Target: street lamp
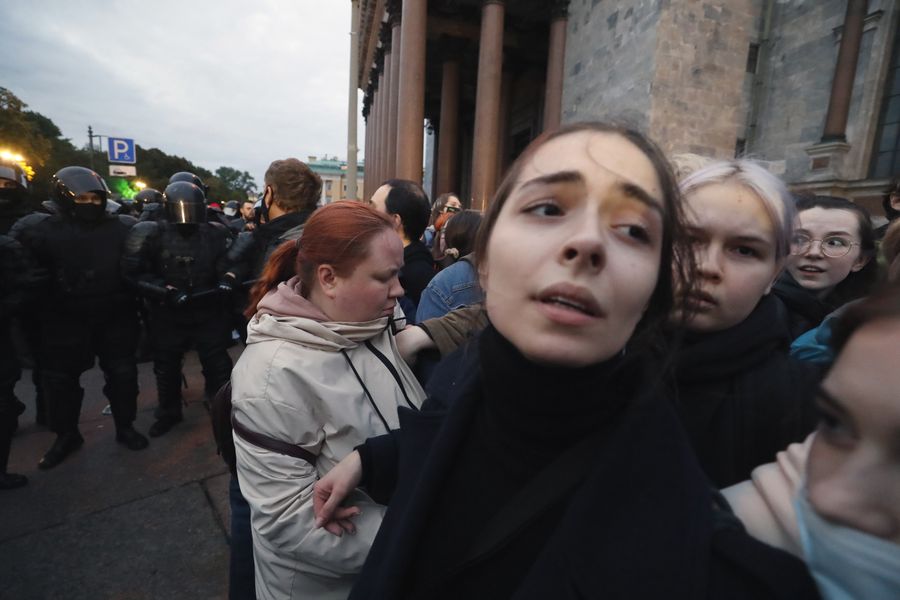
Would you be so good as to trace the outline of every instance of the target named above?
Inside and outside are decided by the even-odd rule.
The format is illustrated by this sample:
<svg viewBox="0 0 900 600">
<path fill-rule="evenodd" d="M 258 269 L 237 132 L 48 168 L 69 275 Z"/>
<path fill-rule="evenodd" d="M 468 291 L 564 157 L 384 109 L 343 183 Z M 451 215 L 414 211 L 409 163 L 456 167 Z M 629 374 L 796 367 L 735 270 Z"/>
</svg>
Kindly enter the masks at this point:
<svg viewBox="0 0 900 600">
<path fill-rule="evenodd" d="M 141 180 L 137 180 L 133 182 L 133 185 L 140 191 L 146 188 L 147 184 Z"/>
</svg>

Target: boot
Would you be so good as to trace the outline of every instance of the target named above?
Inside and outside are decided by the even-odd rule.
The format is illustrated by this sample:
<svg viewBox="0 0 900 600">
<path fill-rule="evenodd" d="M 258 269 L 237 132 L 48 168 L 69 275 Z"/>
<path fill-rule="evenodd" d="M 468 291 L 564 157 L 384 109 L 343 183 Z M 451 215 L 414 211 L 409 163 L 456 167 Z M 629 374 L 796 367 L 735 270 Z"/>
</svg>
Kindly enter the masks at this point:
<svg viewBox="0 0 900 600">
<path fill-rule="evenodd" d="M 140 450 L 146 448 L 149 443 L 146 437 L 136 431 L 131 425 L 117 429 L 116 437 L 116 441 L 131 450 Z"/>
<path fill-rule="evenodd" d="M 38 467 L 44 470 L 50 469 L 56 466 L 60 463 L 70 454 L 81 447 L 85 441 L 78 431 L 74 431 L 58 435 L 54 443 L 51 447 L 39 462 Z"/>
</svg>

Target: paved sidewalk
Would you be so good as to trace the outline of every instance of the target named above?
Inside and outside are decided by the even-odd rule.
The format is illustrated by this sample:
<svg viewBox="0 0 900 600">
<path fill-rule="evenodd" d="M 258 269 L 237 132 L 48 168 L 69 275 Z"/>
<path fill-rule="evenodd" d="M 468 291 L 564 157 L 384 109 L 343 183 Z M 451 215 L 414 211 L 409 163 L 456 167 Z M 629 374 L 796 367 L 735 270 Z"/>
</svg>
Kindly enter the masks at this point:
<svg viewBox="0 0 900 600">
<path fill-rule="evenodd" d="M 53 442 L 54 434 L 34 424 L 34 392 L 29 371 L 25 371 L 16 393 L 30 408 L 20 419 L 20 429 L 13 441 L 9 470 L 29 476 L 29 485 L 17 490 L 0 492 L 0 599 L 195 599 L 227 597 L 228 529 L 227 468 L 215 452 L 208 414 L 202 403 L 203 380 L 195 353 L 189 354 L 184 370 L 187 379 L 185 421 L 161 438 L 151 439 L 149 448 L 135 453 L 115 443 L 112 417 L 100 414 L 107 403 L 102 393 L 103 376 L 97 367 L 81 377 L 86 393 L 80 422 L 85 445 L 56 468 L 46 472 L 37 469 L 37 461 Z M 152 421 L 156 395 L 151 363 L 139 365 L 141 390 L 135 427 L 145 435 Z M 235 360 L 241 349 L 234 347 L 230 351 Z"/>
</svg>

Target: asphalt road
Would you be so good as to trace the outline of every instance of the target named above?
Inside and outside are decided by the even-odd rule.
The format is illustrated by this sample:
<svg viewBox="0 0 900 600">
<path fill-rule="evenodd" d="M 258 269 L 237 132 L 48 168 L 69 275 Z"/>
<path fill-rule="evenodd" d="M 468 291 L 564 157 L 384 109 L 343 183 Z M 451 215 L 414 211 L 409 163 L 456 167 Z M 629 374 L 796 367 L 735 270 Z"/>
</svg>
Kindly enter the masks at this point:
<svg viewBox="0 0 900 600">
<path fill-rule="evenodd" d="M 20 429 L 13 441 L 9 471 L 27 475 L 30 481 L 24 488 L 0 492 L 0 599 L 195 599 L 227 597 L 228 546 L 228 471 L 216 453 L 207 412 L 202 403 L 203 379 L 195 353 L 188 354 L 184 369 L 189 387 L 183 391 L 185 420 L 163 437 L 151 439 L 149 449 L 133 452 L 115 443 L 112 417 L 100 414 L 107 403 L 102 393 L 103 375 L 97 366 L 81 376 L 85 394 L 80 427 L 86 444 L 50 472 L 37 469 L 38 460 L 54 441 L 54 434 L 34 423 L 34 389 L 30 382 L 31 371 L 25 371 L 16 389 L 18 397 L 30 407 L 20 419 Z M 145 434 L 152 423 L 156 395 L 151 363 L 139 364 L 140 393 L 135 428 Z M 241 348 L 230 349 L 235 360 Z"/>
</svg>

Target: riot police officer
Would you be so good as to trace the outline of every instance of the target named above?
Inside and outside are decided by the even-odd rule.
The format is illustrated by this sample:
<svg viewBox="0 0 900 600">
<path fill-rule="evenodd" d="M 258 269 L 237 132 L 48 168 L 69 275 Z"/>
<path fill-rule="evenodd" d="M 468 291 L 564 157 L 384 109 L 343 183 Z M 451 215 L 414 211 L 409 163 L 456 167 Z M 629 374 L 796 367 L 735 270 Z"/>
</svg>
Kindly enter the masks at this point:
<svg viewBox="0 0 900 600">
<path fill-rule="evenodd" d="M 19 362 L 12 348 L 10 329 L 12 316 L 23 307 L 29 299 L 29 293 L 35 286 L 36 281 L 32 279 L 36 273 L 26 251 L 18 242 L 8 235 L 0 234 L 0 346 L 6 349 L 0 354 L 0 490 L 15 488 L 27 484 L 27 477 L 17 474 L 7 473 L 6 469 L 10 451 L 12 437 L 18 425 L 18 416 L 24 412 L 25 406 L 15 395 L 14 388 L 21 374 Z"/>
<path fill-rule="evenodd" d="M 177 181 L 168 185 L 163 196 L 164 220 L 142 222 L 134 227 L 128 239 L 124 265 L 126 276 L 150 302 L 150 324 L 153 337 L 154 365 L 159 401 L 155 421 L 148 433 L 154 437 L 163 435 L 182 419 L 181 390 L 183 353 L 195 344 L 203 368 L 207 397 L 211 398 L 229 378 L 232 365 L 227 349 L 230 342 L 230 327 L 225 310 L 225 296 L 219 286 L 229 239 L 227 229 L 217 223 L 207 223 L 204 190 L 189 181 Z"/>
<path fill-rule="evenodd" d="M 133 428 L 138 390 L 135 354 L 138 332 L 135 297 L 120 275 L 120 263 L 126 237 L 135 220 L 125 215 L 109 215 L 105 210 L 109 190 L 98 173 L 83 167 L 72 166 L 61 169 L 52 178 L 53 197 L 61 212 L 50 216 L 36 213 L 25 217 L 16 224 L 14 231 L 20 242 L 32 255 L 38 267 L 48 273 L 48 284 L 39 306 L 43 360 L 42 387 L 48 403 L 50 427 L 58 436 L 40 462 L 39 468 L 53 468 L 84 443 L 77 424 L 84 392 L 79 383 L 79 376 L 92 366 L 96 355 L 106 380 L 103 390 L 109 400 L 116 428 L 116 441 L 133 450 L 145 449 L 148 440 Z"/>
<path fill-rule="evenodd" d="M 192 183 L 197 186 L 203 191 L 206 207 L 206 220 L 210 223 L 219 223 L 227 227 L 230 222 L 230 218 L 226 217 L 222 209 L 217 206 L 211 206 L 208 198 L 209 188 L 200 177 L 193 173 L 185 171 L 181 171 L 172 175 L 169 180 L 169 184 L 180 182 L 187 182 Z"/>
<path fill-rule="evenodd" d="M 162 195 L 158 190 L 151 188 L 145 188 L 136 194 L 131 198 L 123 198 L 122 203 L 127 213 L 137 218 L 141 215 L 146 205 L 157 203 L 161 203 Z"/>
</svg>

